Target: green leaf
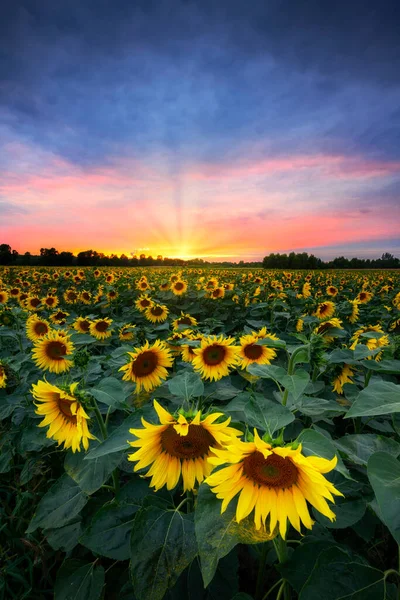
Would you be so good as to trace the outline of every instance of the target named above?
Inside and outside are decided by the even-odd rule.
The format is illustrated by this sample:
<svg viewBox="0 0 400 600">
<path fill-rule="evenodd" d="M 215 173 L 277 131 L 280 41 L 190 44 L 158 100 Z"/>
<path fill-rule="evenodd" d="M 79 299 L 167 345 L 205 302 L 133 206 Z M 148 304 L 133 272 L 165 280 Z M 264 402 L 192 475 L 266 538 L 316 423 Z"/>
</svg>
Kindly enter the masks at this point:
<svg viewBox="0 0 400 600">
<path fill-rule="evenodd" d="M 126 560 L 130 558 L 130 536 L 134 518 L 141 505 L 133 504 L 108 504 L 104 506 L 95 514 L 89 527 L 84 533 L 80 540 L 81 544 L 92 550 L 95 554 L 99 554 L 115 560 Z M 140 546 L 138 550 L 140 553 Z"/>
<path fill-rule="evenodd" d="M 197 549 L 194 532 L 193 514 L 184 514 L 175 509 L 168 510 L 155 506 L 149 506 L 138 511 L 134 520 L 131 538 L 131 562 L 130 567 L 133 586 L 138 600 L 161 600 L 169 588 L 173 586 L 184 569 L 190 564 L 197 554 Z"/>
<path fill-rule="evenodd" d="M 347 413 L 344 418 L 351 418 L 361 416 L 370 416 L 388 414 L 396 412 L 400 412 L 400 385 L 385 381 L 372 381 L 369 385 L 360 392 Z"/>
<path fill-rule="evenodd" d="M 91 395 L 95 397 L 98 401 L 108 405 L 117 407 L 124 403 L 126 397 L 123 385 L 120 381 L 113 377 L 108 377 L 101 380 L 97 386 L 87 390 Z"/>
<path fill-rule="evenodd" d="M 295 401 L 302 395 L 306 388 L 310 380 L 309 374 L 306 370 L 299 369 L 292 375 L 286 375 L 279 381 L 292 395 Z"/>
<path fill-rule="evenodd" d="M 99 457 L 121 451 L 130 448 L 128 441 L 128 439 L 134 439 L 132 435 L 128 432 L 130 428 L 137 428 L 142 426 L 141 422 L 141 418 L 143 415 L 146 419 L 154 417 L 154 411 L 149 404 L 141 409 L 137 410 L 123 421 L 123 423 L 110 434 L 109 437 L 96 447 L 89 451 L 85 456 L 84 460 L 93 460 Z"/>
<path fill-rule="evenodd" d="M 331 504 L 330 507 L 336 516 L 336 519 L 332 522 L 326 517 L 313 508 L 313 511 L 318 521 L 326 527 L 330 529 L 343 529 L 352 526 L 362 519 L 366 510 L 366 501 L 363 499 L 350 499 L 338 497 L 339 498 L 335 498 L 335 504 Z"/>
<path fill-rule="evenodd" d="M 394 440 L 390 438 L 375 434 L 356 434 L 352 435 L 347 435 L 334 441 L 335 446 L 342 452 L 346 454 L 355 464 L 363 465 L 366 466 L 370 456 L 376 452 L 386 452 L 395 457 L 400 456 L 400 444 Z"/>
<path fill-rule="evenodd" d="M 27 529 L 27 533 L 31 533 L 39 527 L 43 529 L 56 528 L 60 527 L 68 523 L 72 518 L 78 514 L 88 501 L 87 495 L 83 493 L 77 483 L 65 473 L 48 491 L 39 502 L 33 517 Z"/>
<path fill-rule="evenodd" d="M 384 573 L 367 565 L 357 562 L 345 551 L 338 547 L 322 550 L 309 577 L 300 592 L 299 600 L 315 600 L 316 598 L 334 600 L 385 600 Z"/>
<path fill-rule="evenodd" d="M 266 432 L 272 437 L 275 432 L 285 426 L 292 422 L 295 418 L 292 412 L 286 407 L 278 403 L 268 399 L 259 394 L 255 394 L 254 396 L 250 396 L 244 405 L 244 412 L 247 424 L 252 427 L 259 428 Z"/>
<path fill-rule="evenodd" d="M 334 401 L 316 397 L 302 396 L 299 403 L 295 405 L 301 413 L 311 417 L 327 415 L 332 416 L 346 412 L 346 408 L 340 405 Z"/>
<path fill-rule="evenodd" d="M 54 551 L 61 549 L 69 554 L 78 543 L 79 537 L 81 534 L 82 529 L 80 517 L 76 517 L 71 523 L 67 524 L 60 528 L 44 530 L 43 533 L 46 537 L 48 543 Z"/>
<path fill-rule="evenodd" d="M 364 361 L 363 366 L 367 369 L 382 373 L 389 374 L 400 374 L 400 360 L 392 360 L 386 359 L 388 360 L 383 360 L 379 362 L 374 360 Z"/>
<path fill-rule="evenodd" d="M 90 334 L 73 333 L 70 337 L 75 346 L 86 345 L 93 344 L 97 342 L 97 339 L 90 335 Z"/>
<path fill-rule="evenodd" d="M 367 469 L 368 476 L 376 497 L 382 518 L 385 523 L 398 544 L 400 544 L 400 513 L 399 509 L 400 493 L 400 463 L 396 458 L 385 452 L 377 452 L 371 456 L 368 462 Z"/>
<path fill-rule="evenodd" d="M 334 542 L 327 540 L 319 540 L 308 543 L 305 537 L 306 543 L 302 543 L 296 547 L 289 560 L 284 563 L 279 563 L 276 567 L 283 577 L 287 579 L 296 592 L 300 593 L 301 589 L 306 582 L 309 575 L 315 565 L 317 559 L 321 552 L 335 545 Z"/>
<path fill-rule="evenodd" d="M 264 365 L 252 364 L 247 367 L 248 372 L 259 377 L 271 379 L 275 381 L 281 382 L 282 378 L 286 376 L 287 374 L 286 370 L 281 367 L 273 365 Z"/>
<path fill-rule="evenodd" d="M 204 586 L 207 587 L 215 575 L 219 560 L 225 556 L 239 543 L 248 544 L 255 544 L 268 541 L 270 538 L 263 529 L 256 531 L 252 514 L 238 524 L 236 520 L 236 501 L 231 502 L 225 512 L 221 515 L 221 501 L 217 499 L 215 494 L 211 491 L 209 487 L 203 484 L 199 489 L 195 515 L 195 524 L 196 536 L 200 558 Z"/>
<path fill-rule="evenodd" d="M 65 472 L 78 484 L 82 491 L 90 495 L 97 491 L 108 479 L 113 471 L 118 465 L 121 460 L 120 454 L 104 455 L 89 461 L 85 461 L 85 452 L 78 452 L 74 453 L 71 451 L 67 453 L 64 463 Z M 95 441 L 93 445 L 99 445 Z"/>
<path fill-rule="evenodd" d="M 349 473 L 342 460 L 338 455 L 333 442 L 324 435 L 313 429 L 304 429 L 297 438 L 302 444 L 302 453 L 307 456 L 309 455 L 321 457 L 330 460 L 336 455 L 338 458 L 336 469 L 340 473 L 347 478 L 350 478 Z"/>
<path fill-rule="evenodd" d="M 94 563 L 84 564 L 81 560 L 71 559 L 65 561 L 58 572 L 54 592 L 54 600 L 98 600 L 101 598 L 105 577 L 104 568 Z"/>
<path fill-rule="evenodd" d="M 331 354 L 327 355 L 327 359 L 329 364 L 357 364 L 360 362 L 354 358 L 354 353 L 352 350 L 344 349 L 335 349 Z"/>
<path fill-rule="evenodd" d="M 184 400 L 188 401 L 192 398 L 202 396 L 204 392 L 204 384 L 199 375 L 190 371 L 186 371 L 170 379 L 167 383 L 170 393 L 183 399 Z"/>
</svg>

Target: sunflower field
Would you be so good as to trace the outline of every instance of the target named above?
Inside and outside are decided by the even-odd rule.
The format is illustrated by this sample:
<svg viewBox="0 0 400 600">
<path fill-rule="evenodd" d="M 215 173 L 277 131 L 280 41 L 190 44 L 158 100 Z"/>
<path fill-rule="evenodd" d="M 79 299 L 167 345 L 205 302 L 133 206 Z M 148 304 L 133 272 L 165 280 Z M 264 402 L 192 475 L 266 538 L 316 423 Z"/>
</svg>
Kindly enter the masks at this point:
<svg viewBox="0 0 400 600">
<path fill-rule="evenodd" d="M 400 273 L 393 271 L 278 271 L 239 269 L 98 268 L 68 269 L 13 267 L 0 269 L 0 592 L 1 599 L 110 600 L 295 600 L 397 600 L 400 595 Z"/>
</svg>

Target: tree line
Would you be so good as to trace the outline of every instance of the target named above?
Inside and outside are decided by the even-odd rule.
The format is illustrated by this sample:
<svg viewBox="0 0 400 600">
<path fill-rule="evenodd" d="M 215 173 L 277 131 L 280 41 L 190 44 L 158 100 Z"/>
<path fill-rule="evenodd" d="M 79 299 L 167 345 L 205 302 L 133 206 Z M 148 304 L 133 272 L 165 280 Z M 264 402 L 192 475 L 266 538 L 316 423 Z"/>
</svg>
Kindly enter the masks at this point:
<svg viewBox="0 0 400 600">
<path fill-rule="evenodd" d="M 348 258 L 341 256 L 327 262 L 323 261 L 312 254 L 292 252 L 289 254 L 272 253 L 264 257 L 262 264 L 263 268 L 270 269 L 304 269 L 308 270 L 323 269 L 377 269 L 381 268 L 390 269 L 395 269 L 400 268 L 400 259 L 387 252 L 382 254 L 381 258 L 374 259 Z"/>
</svg>

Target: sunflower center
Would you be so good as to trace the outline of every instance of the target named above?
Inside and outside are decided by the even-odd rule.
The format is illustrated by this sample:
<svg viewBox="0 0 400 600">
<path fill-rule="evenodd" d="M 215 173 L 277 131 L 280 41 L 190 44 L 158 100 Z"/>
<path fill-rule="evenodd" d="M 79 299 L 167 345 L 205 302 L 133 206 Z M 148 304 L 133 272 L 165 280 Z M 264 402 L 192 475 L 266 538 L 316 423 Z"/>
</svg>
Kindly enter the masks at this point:
<svg viewBox="0 0 400 600">
<path fill-rule="evenodd" d="M 77 294 L 74 292 L 69 292 L 68 295 L 68 299 L 71 300 L 76 300 L 77 298 Z"/>
<path fill-rule="evenodd" d="M 61 412 L 70 420 L 75 420 L 76 422 L 76 416 L 72 414 L 71 409 L 71 401 L 60 397 L 58 400 L 58 406 Z"/>
<path fill-rule="evenodd" d="M 54 317 L 55 319 L 59 320 L 64 319 L 67 315 L 61 311 L 59 311 L 59 313 L 58 311 Z"/>
<path fill-rule="evenodd" d="M 220 290 L 218 289 L 214 290 L 212 293 L 213 297 L 219 297 L 220 293 Z"/>
<path fill-rule="evenodd" d="M 145 299 L 141 300 L 141 303 L 140 303 L 142 307 L 147 307 L 151 304 L 149 300 Z"/>
<path fill-rule="evenodd" d="M 132 372 L 135 376 L 139 377 L 143 377 L 148 375 L 152 373 L 156 368 L 158 364 L 158 360 L 157 356 L 154 352 L 150 351 L 145 351 L 136 358 L 132 363 Z"/>
<path fill-rule="evenodd" d="M 31 306 L 36 307 L 40 304 L 40 300 L 36 298 L 32 298 L 34 299 L 31 299 L 30 304 L 31 302 Z"/>
<path fill-rule="evenodd" d="M 173 425 L 169 425 L 167 429 L 161 433 L 161 443 L 163 450 L 172 456 L 182 459 L 194 459 L 202 457 L 208 454 L 210 446 L 216 446 L 216 440 L 205 428 L 200 425 L 195 425 L 189 424 L 188 433 L 185 437 L 180 435 L 175 431 Z"/>
<path fill-rule="evenodd" d="M 219 364 L 224 360 L 226 353 L 226 347 L 219 344 L 213 344 L 205 349 L 203 353 L 203 359 L 206 365 L 215 365 Z"/>
<path fill-rule="evenodd" d="M 83 292 L 82 295 L 82 296 L 85 300 L 89 300 L 90 298 L 89 294 L 87 292 Z"/>
<path fill-rule="evenodd" d="M 151 311 L 152 315 L 157 316 L 161 316 L 163 313 L 163 309 L 160 307 L 155 307 L 151 309 Z"/>
<path fill-rule="evenodd" d="M 45 301 L 47 305 L 53 305 L 55 300 L 53 300 L 55 299 L 51 297 L 47 297 Z"/>
<path fill-rule="evenodd" d="M 96 324 L 96 330 L 100 332 L 104 332 L 108 329 L 109 325 L 106 321 L 102 321 Z"/>
<path fill-rule="evenodd" d="M 256 451 L 245 458 L 243 462 L 243 472 L 246 477 L 263 486 L 285 489 L 290 487 L 296 483 L 298 478 L 298 470 L 294 463 L 288 458 L 284 458 L 275 454 L 269 455 L 266 460 L 261 452 Z"/>
<path fill-rule="evenodd" d="M 67 349 L 66 345 L 61 342 L 57 341 L 50 341 L 46 346 L 46 355 L 50 358 L 54 360 L 62 360 L 67 351 Z"/>
<path fill-rule="evenodd" d="M 191 319 L 188 317 L 183 317 L 179 319 L 178 318 L 177 323 L 178 325 L 182 325 L 184 324 L 191 325 Z"/>
<path fill-rule="evenodd" d="M 318 328 L 318 334 L 321 334 L 325 332 L 329 329 L 333 327 L 333 326 L 331 323 L 327 322 L 323 324 Z"/>
<path fill-rule="evenodd" d="M 46 324 L 41 322 L 37 322 L 34 326 L 34 330 L 37 335 L 43 335 L 47 333 L 48 332 L 48 328 Z"/>
<path fill-rule="evenodd" d="M 175 285 L 175 290 L 179 291 L 183 289 L 184 288 L 184 284 L 181 282 L 176 282 Z"/>
<path fill-rule="evenodd" d="M 89 321 L 85 320 L 84 320 L 80 322 L 80 326 L 83 331 L 89 331 L 90 325 Z"/>
<path fill-rule="evenodd" d="M 262 356 L 262 352 L 263 352 L 261 345 L 249 344 L 244 347 L 244 353 L 247 359 L 256 360 Z"/>
<path fill-rule="evenodd" d="M 325 312 L 328 308 L 328 306 L 324 303 L 320 305 L 320 313 L 321 313 Z"/>
</svg>

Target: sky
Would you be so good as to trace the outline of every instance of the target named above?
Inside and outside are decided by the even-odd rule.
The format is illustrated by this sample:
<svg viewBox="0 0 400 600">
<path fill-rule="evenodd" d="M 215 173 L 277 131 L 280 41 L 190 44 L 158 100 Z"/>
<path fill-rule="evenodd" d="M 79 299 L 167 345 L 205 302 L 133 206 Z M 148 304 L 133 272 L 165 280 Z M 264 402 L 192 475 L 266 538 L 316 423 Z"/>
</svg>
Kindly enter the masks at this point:
<svg viewBox="0 0 400 600">
<path fill-rule="evenodd" d="M 102 252 L 219 260 L 259 260 L 271 252 L 310 252 L 326 260 L 340 255 L 376 258 L 388 251 L 400 257 L 400 10 L 399 1 L 238 0 L 5 0 L 0 7 L 0 243 L 7 243 L 20 252 L 38 253 L 42 246 L 77 252 L 90 249 Z"/>
</svg>

